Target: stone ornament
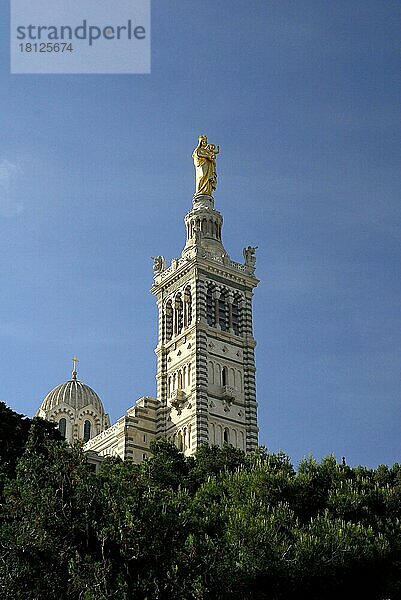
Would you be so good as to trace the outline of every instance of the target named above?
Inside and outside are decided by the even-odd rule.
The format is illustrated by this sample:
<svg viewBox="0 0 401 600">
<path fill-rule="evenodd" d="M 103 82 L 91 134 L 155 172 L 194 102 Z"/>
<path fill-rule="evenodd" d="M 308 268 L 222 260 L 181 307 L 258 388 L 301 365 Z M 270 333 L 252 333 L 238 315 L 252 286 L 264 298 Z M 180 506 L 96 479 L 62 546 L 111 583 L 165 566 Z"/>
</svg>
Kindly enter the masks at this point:
<svg viewBox="0 0 401 600">
<path fill-rule="evenodd" d="M 243 254 L 245 261 L 245 265 L 249 270 L 252 274 L 255 270 L 256 264 L 256 258 L 255 254 L 257 247 L 247 246 L 249 247 L 244 248 L 243 250 Z"/>
<path fill-rule="evenodd" d="M 153 261 L 153 271 L 155 275 L 160 273 L 165 270 L 166 266 L 165 258 L 164 257 L 159 255 L 155 257 L 151 257 Z"/>
</svg>

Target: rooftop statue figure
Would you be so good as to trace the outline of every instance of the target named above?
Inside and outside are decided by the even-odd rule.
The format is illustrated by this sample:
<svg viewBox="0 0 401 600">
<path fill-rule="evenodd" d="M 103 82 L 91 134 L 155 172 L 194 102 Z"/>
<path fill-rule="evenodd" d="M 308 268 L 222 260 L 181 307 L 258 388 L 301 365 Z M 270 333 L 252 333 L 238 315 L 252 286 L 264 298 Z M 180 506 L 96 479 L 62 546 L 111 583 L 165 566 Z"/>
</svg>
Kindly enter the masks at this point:
<svg viewBox="0 0 401 600">
<path fill-rule="evenodd" d="M 216 155 L 220 153 L 220 147 L 213 144 L 208 144 L 207 136 L 201 135 L 198 139 L 198 145 L 194 150 L 192 156 L 194 161 L 196 182 L 195 183 L 195 195 L 207 195 L 212 196 L 212 192 L 216 189 L 217 184 L 216 161 Z"/>
</svg>

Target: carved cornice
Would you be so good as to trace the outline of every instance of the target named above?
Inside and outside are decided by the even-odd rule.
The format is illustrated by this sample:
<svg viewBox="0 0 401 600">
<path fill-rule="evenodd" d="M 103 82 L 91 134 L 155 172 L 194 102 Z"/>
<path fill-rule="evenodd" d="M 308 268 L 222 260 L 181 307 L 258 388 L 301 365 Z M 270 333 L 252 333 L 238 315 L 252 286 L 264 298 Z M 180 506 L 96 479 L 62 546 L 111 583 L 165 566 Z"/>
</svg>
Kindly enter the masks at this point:
<svg viewBox="0 0 401 600">
<path fill-rule="evenodd" d="M 156 276 L 151 291 L 152 294 L 157 295 L 160 289 L 164 289 L 168 288 L 183 277 L 188 275 L 195 266 L 202 268 L 207 272 L 213 273 L 249 288 L 253 288 L 257 286 L 259 281 L 249 270 L 247 266 L 236 262 L 227 257 L 212 256 L 210 252 L 204 251 L 205 256 L 197 255 L 173 260 L 171 266 Z"/>
</svg>

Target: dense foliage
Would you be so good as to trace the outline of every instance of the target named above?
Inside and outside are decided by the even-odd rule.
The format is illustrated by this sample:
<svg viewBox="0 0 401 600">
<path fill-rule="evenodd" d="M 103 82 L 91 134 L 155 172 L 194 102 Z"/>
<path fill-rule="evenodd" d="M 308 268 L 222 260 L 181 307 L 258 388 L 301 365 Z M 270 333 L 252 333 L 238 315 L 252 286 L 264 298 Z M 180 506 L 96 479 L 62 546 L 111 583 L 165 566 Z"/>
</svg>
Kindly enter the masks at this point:
<svg viewBox="0 0 401 600">
<path fill-rule="evenodd" d="M 29 419 L 13 411 L 0 401 L 0 471 L 9 475 L 14 474 L 17 462 L 24 452 L 29 434 L 36 449 L 41 444 L 47 440 L 61 440 L 61 436 L 53 424 L 47 422 L 39 418 Z"/>
<path fill-rule="evenodd" d="M 2 407 L 0 440 L 9 439 L 8 451 L 1 452 L 4 485 L 0 517 L 0 597 L 6 599 L 81 599 L 88 600 L 119 599 L 262 599 L 277 600 L 308 599 L 335 599 L 393 600 L 401 598 L 401 467 L 356 468 L 340 465 L 331 456 L 318 463 L 312 458 L 303 461 L 296 473 L 285 454 L 268 454 L 262 447 L 250 457 L 231 447 L 201 447 L 194 458 L 186 458 L 165 440 L 154 444 L 152 458 L 139 465 L 112 459 L 105 460 L 98 474 L 93 473 L 80 446 L 68 447 L 44 422 L 26 420 L 24 432 L 18 430 L 19 416 Z M 9 453 L 12 444 L 18 461 L 14 469 Z M 16 429 L 9 427 L 14 417 Z"/>
</svg>

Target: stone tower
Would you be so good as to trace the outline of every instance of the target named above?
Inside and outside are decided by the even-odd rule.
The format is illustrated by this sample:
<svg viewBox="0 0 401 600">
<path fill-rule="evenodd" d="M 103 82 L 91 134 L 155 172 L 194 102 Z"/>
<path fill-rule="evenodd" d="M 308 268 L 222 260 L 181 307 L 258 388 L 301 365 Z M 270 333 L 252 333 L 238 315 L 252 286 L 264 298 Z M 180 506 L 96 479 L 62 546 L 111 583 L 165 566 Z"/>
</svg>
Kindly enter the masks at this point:
<svg viewBox="0 0 401 600">
<path fill-rule="evenodd" d="M 252 295 L 258 281 L 255 276 L 255 248 L 250 247 L 243 249 L 245 264 L 232 261 L 222 243 L 222 215 L 215 208 L 212 193 L 216 186 L 216 155 L 220 150 L 207 142 L 206 136 L 200 136 L 198 145 L 193 154 L 196 172 L 196 190 L 192 202 L 192 208 L 185 217 L 186 242 L 180 258 L 173 260 L 167 269 L 163 256 L 154 258 L 154 283 L 151 291 L 157 297 L 158 315 L 157 374 L 157 437 L 166 436 L 188 455 L 193 454 L 201 442 L 220 445 L 226 442 L 250 452 L 258 445 L 257 407 L 255 384 L 254 340 L 252 328 Z"/>
</svg>

